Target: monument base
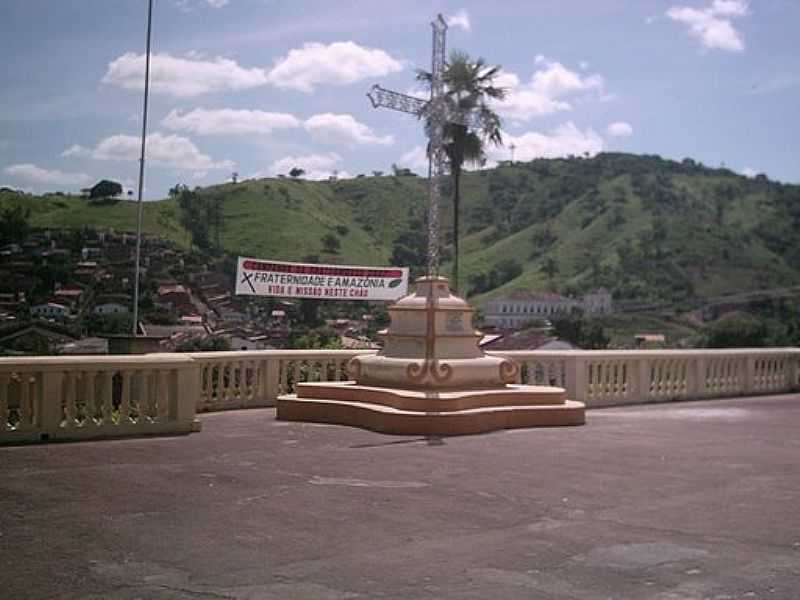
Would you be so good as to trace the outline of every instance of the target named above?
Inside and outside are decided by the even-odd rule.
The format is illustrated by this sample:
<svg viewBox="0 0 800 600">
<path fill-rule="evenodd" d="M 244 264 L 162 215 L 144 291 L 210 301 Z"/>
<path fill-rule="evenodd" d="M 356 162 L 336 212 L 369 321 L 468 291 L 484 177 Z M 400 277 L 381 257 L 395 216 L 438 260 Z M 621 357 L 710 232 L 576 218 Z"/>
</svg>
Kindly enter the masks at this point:
<svg viewBox="0 0 800 600">
<path fill-rule="evenodd" d="M 357 355 L 348 362 L 348 372 L 354 381 L 296 383 L 296 394 L 278 396 L 276 417 L 281 420 L 304 421 L 355 426 L 389 434 L 439 436 L 473 434 L 501 429 L 545 426 L 582 425 L 585 421 L 585 407 L 583 403 L 568 400 L 564 388 L 518 385 L 519 365 L 508 358 L 486 355 L 477 344 L 481 334 L 472 327 L 473 310 L 466 301 L 451 293 L 446 279 L 441 277 L 425 277 L 418 280 L 416 291 L 402 298 L 388 308 L 391 324 L 386 332 L 384 348 L 376 355 Z"/>
<path fill-rule="evenodd" d="M 358 385 L 354 382 L 298 383 L 297 394 L 279 396 L 277 402 L 277 416 L 278 420 L 311 422 L 355 426 L 386 434 L 444 436 L 474 434 L 503 429 L 548 426 L 580 425 L 585 422 L 585 408 L 583 403 L 567 400 L 563 388 L 540 386 L 509 385 L 501 389 L 467 390 L 434 392 L 421 390 L 391 389 Z"/>
</svg>

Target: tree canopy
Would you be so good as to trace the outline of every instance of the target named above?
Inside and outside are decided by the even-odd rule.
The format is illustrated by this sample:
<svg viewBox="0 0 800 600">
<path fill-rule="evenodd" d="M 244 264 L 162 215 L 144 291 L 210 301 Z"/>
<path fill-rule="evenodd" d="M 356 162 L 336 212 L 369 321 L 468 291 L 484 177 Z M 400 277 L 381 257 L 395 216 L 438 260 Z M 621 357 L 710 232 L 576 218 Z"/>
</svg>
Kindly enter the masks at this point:
<svg viewBox="0 0 800 600">
<path fill-rule="evenodd" d="M 452 287 L 458 291 L 459 282 L 460 192 L 460 180 L 464 163 L 484 165 L 486 159 L 485 148 L 487 143 L 502 145 L 501 121 L 490 105 L 490 101 L 504 99 L 506 90 L 493 84 L 501 67 L 487 65 L 483 58 L 472 59 L 468 54 L 460 51 L 452 51 L 443 73 L 445 92 L 444 100 L 448 106 L 448 111 L 454 114 L 477 113 L 479 126 L 472 130 L 466 125 L 452 122 L 446 123 L 443 129 L 444 148 L 450 170 L 453 186 L 453 264 Z M 417 79 L 431 85 L 432 73 L 418 70 Z"/>
<path fill-rule="evenodd" d="M 121 184 L 115 181 L 109 180 L 102 180 L 90 188 L 89 195 L 90 199 L 115 197 L 121 195 L 123 191 L 123 188 Z"/>
</svg>

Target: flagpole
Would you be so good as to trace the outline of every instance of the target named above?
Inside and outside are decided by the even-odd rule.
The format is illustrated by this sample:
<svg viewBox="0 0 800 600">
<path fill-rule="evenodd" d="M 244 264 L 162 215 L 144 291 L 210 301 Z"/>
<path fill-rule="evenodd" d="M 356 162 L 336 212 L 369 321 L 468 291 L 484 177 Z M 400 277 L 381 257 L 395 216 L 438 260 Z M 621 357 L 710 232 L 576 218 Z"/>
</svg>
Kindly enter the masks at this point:
<svg viewBox="0 0 800 600">
<path fill-rule="evenodd" d="M 153 0 L 148 0 L 145 78 L 141 143 L 141 148 L 138 185 L 137 230 L 135 264 L 135 276 L 133 310 L 132 336 L 136 337 L 138 333 L 139 303 L 140 269 L 141 245 L 143 210 L 143 192 L 146 142 L 147 119 L 149 84 L 152 12 Z"/>
</svg>

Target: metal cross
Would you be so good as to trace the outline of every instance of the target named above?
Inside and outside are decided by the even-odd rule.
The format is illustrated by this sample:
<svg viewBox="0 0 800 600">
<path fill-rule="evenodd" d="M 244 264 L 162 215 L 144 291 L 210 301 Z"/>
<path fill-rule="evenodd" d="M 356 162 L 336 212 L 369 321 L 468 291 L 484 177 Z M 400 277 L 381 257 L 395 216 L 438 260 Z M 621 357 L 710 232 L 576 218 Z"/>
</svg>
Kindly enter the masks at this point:
<svg viewBox="0 0 800 600">
<path fill-rule="evenodd" d="M 443 74 L 445 67 L 445 53 L 447 24 L 441 14 L 431 23 L 433 31 L 430 99 L 426 100 L 373 85 L 368 96 L 374 108 L 382 107 L 416 115 L 427 120 L 426 133 L 429 139 L 429 182 L 427 274 L 432 277 L 438 275 L 439 263 L 439 207 L 441 178 L 444 174 L 444 157 L 443 128 L 446 123 L 455 123 L 473 127 L 480 126 L 480 115 L 476 112 L 460 112 L 453 109 L 445 100 Z"/>
</svg>

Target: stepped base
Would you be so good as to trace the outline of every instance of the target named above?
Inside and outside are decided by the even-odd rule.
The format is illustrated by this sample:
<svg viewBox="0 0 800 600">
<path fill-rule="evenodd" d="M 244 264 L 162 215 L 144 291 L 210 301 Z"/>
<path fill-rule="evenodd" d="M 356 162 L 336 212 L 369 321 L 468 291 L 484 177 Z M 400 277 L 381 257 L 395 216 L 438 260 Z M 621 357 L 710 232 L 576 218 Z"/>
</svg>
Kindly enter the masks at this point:
<svg viewBox="0 0 800 600">
<path fill-rule="evenodd" d="M 277 419 L 288 421 L 300 421 L 355 426 L 387 434 L 444 436 L 472 434 L 504 429 L 549 426 L 580 425 L 585 422 L 585 405 L 579 402 L 567 400 L 563 389 L 553 387 L 513 385 L 495 389 L 437 392 L 370 387 L 357 385 L 351 382 L 298 383 L 297 394 L 279 396 L 277 403 Z"/>
</svg>

